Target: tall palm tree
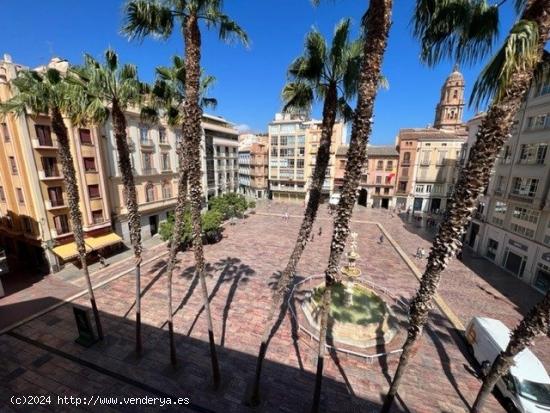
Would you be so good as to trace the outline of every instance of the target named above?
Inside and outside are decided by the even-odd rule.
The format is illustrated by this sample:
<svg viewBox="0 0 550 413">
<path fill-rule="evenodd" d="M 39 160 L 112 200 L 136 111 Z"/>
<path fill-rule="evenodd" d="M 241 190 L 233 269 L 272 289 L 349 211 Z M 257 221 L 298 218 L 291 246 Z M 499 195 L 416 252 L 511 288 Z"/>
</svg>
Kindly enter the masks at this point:
<svg viewBox="0 0 550 413">
<path fill-rule="evenodd" d="M 103 331 L 86 260 L 86 249 L 82 224 L 82 214 L 80 210 L 78 186 L 73 158 L 71 152 L 67 128 L 63 119 L 63 114 L 67 114 L 72 103 L 70 97 L 76 97 L 77 95 L 64 80 L 62 73 L 55 68 L 48 68 L 43 71 L 20 71 L 17 78 L 11 82 L 16 91 L 15 95 L 6 102 L 0 105 L 0 113 L 12 112 L 22 116 L 28 111 L 35 115 L 50 114 L 52 127 L 57 138 L 58 146 L 58 152 L 67 193 L 67 200 L 73 235 L 87 286 L 88 294 L 92 308 L 99 338 L 103 340 Z"/>
<path fill-rule="evenodd" d="M 150 121 L 158 122 L 162 116 L 170 127 L 181 127 L 183 123 L 182 107 L 185 100 L 185 65 L 183 59 L 174 55 L 172 67 L 156 67 L 157 79 L 148 97 L 148 103 L 143 107 L 141 112 L 142 118 Z M 184 227 L 184 213 L 186 209 L 188 186 L 188 171 L 185 136 L 177 144 L 179 170 L 178 181 L 178 192 L 175 213 L 173 230 L 170 241 L 170 248 L 167 269 L 168 325 L 170 349 L 170 360 L 173 366 L 177 364 L 177 358 L 174 338 L 173 319 L 172 284 L 175 261 Z M 217 103 L 216 99 L 207 97 L 206 93 L 215 81 L 214 76 L 203 76 L 201 80 L 201 94 L 200 103 L 201 107 L 215 107 Z"/>
<path fill-rule="evenodd" d="M 83 66 L 71 68 L 67 80 L 82 90 L 84 98 L 76 105 L 71 105 L 71 117 L 77 122 L 91 122 L 98 125 L 104 124 L 111 115 L 118 156 L 118 163 L 122 178 L 128 217 L 130 239 L 134 254 L 135 276 L 136 289 L 135 293 L 136 323 L 136 354 L 141 354 L 142 349 L 141 326 L 141 302 L 140 269 L 142 250 L 140 215 L 138 207 L 137 196 L 130 156 L 124 110 L 131 106 L 140 102 L 143 86 L 138 80 L 136 66 L 129 64 L 121 65 L 115 51 L 108 49 L 104 55 L 104 64 L 99 62 L 91 56 L 86 53 Z"/>
<path fill-rule="evenodd" d="M 223 0 L 165 0 L 161 1 L 151 0 L 131 0 L 125 5 L 126 21 L 123 31 L 132 38 L 143 38 L 149 35 L 154 35 L 166 38 L 170 36 L 176 23 L 183 34 L 185 49 L 185 91 L 186 97 L 183 107 L 183 120 L 182 133 L 187 141 L 186 153 L 188 161 L 189 199 L 190 197 L 193 235 L 193 247 L 196 265 L 196 271 L 200 281 L 208 327 L 209 343 L 212 365 L 214 387 L 219 387 L 220 375 L 205 275 L 204 255 L 202 242 L 201 213 L 203 202 L 201 179 L 200 145 L 202 134 L 201 124 L 202 112 L 199 102 L 200 96 L 200 85 L 201 31 L 199 25 L 200 20 L 206 21 L 207 27 L 218 27 L 220 39 L 235 39 L 247 42 L 246 34 L 239 25 L 222 12 Z"/>
<path fill-rule="evenodd" d="M 354 97 L 357 91 L 357 83 L 361 61 L 362 45 L 360 41 L 351 42 L 349 38 L 350 20 L 345 18 L 335 26 L 333 41 L 330 49 L 322 35 L 315 28 L 306 35 L 304 53 L 293 61 L 288 70 L 289 83 L 285 85 L 282 94 L 285 103 L 284 110 L 310 110 L 314 100 L 323 100 L 323 115 L 320 140 L 312 179 L 309 190 L 309 198 L 295 246 L 284 270 L 278 281 L 266 322 L 258 357 L 254 384 L 251 399 L 251 404 L 258 404 L 260 400 L 260 383 L 262 366 L 267 350 L 275 315 L 283 303 L 288 288 L 295 274 L 296 268 L 309 239 L 318 209 L 323 185 L 329 160 L 333 128 L 338 114 L 348 121 L 352 115 L 352 110 L 346 102 Z"/>
<path fill-rule="evenodd" d="M 503 44 L 482 72 L 474 86 L 471 102 L 480 103 L 492 98 L 489 109 L 479 128 L 467 164 L 461 171 L 444 220 L 434 240 L 419 288 L 410 305 L 408 333 L 396 372 L 382 410 L 388 412 L 397 393 L 399 385 L 410 361 L 415 343 L 421 337 L 442 273 L 450 260 L 462 246 L 461 237 L 476 205 L 476 201 L 487 185 L 497 154 L 508 137 L 516 114 L 532 82 L 535 69 L 542 59 L 544 46 L 548 38 L 550 25 L 550 0 L 521 0 L 516 2 L 520 17 L 514 24 Z M 471 62 L 481 58 L 491 50 L 498 26 L 498 5 L 488 6 L 484 0 L 468 1 L 464 0 L 446 1 L 418 0 L 415 14 L 415 34 L 420 38 L 422 45 L 422 59 L 432 65 L 444 57 L 450 56 L 461 62 Z"/>
<path fill-rule="evenodd" d="M 387 42 L 391 20 L 393 0 L 371 0 L 367 11 L 363 18 L 364 31 L 362 44 L 363 50 L 359 75 L 357 107 L 354 115 L 341 196 L 336 213 L 328 263 L 325 273 L 325 287 L 321 301 L 320 308 L 321 314 L 316 379 L 311 412 L 319 412 L 326 342 L 327 327 L 331 297 L 331 290 L 337 280 L 340 259 L 345 247 L 346 241 L 350 231 L 349 227 L 352 214 L 355 203 L 362 170 L 366 160 L 366 150 L 371 131 L 374 103 L 381 77 L 381 69 L 383 57 L 387 46 Z"/>
<path fill-rule="evenodd" d="M 493 363 L 489 372 L 484 378 L 483 383 L 472 408 L 472 412 L 476 413 L 480 412 L 488 396 L 492 391 L 497 381 L 508 372 L 510 368 L 514 363 L 514 357 L 531 345 L 533 341 L 537 336 L 544 335 L 550 336 L 550 291 L 548 291 L 542 300 L 535 306 L 528 313 L 513 331 L 509 342 L 506 349 L 499 355 Z"/>
</svg>

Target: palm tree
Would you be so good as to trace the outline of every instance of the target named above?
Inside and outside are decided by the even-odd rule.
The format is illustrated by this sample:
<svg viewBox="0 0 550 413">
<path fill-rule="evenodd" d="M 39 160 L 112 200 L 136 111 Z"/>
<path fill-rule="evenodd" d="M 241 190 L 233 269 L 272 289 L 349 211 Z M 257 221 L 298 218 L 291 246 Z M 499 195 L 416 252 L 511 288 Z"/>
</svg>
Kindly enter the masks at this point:
<svg viewBox="0 0 550 413">
<path fill-rule="evenodd" d="M 140 216 L 128 141 L 124 111 L 129 105 L 139 104 L 143 86 L 138 80 L 136 67 L 130 64 L 120 65 L 117 54 L 109 48 L 104 55 L 104 64 L 100 63 L 87 53 L 84 58 L 84 65 L 70 70 L 68 80 L 77 87 L 81 88 L 84 96 L 79 105 L 72 105 L 71 110 L 73 119 L 78 122 L 86 121 L 102 126 L 111 115 L 118 156 L 118 164 L 121 172 L 128 216 L 130 239 L 134 254 L 136 290 L 135 298 L 136 316 L 136 353 L 140 355 L 142 350 L 141 327 L 141 302 L 140 269 L 142 249 Z"/>
<path fill-rule="evenodd" d="M 497 381 L 508 372 L 510 368 L 514 363 L 514 357 L 531 345 L 534 339 L 540 335 L 548 335 L 550 338 L 550 291 L 548 291 L 542 300 L 534 307 L 528 313 L 513 331 L 509 342 L 505 351 L 500 354 L 493 363 L 489 372 L 485 377 L 483 383 L 472 408 L 472 412 L 476 413 L 480 412 L 488 396 L 492 391 Z"/>
<path fill-rule="evenodd" d="M 171 35 L 175 24 L 179 25 L 184 38 L 185 52 L 185 93 L 186 97 L 183 107 L 183 119 L 182 134 L 187 141 L 186 148 L 187 161 L 193 235 L 193 247 L 196 265 L 196 272 L 200 280 L 204 304 L 208 325 L 209 344 L 212 364 L 214 387 L 219 387 L 220 375 L 205 275 L 204 255 L 202 242 L 201 213 L 203 202 L 201 179 L 200 145 L 202 134 L 201 124 L 202 112 L 199 102 L 200 96 L 200 81 L 201 33 L 198 20 L 206 21 L 207 27 L 218 27 L 220 38 L 225 39 L 233 38 L 247 42 L 246 34 L 239 25 L 222 12 L 222 0 L 194 0 L 186 1 L 166 0 L 162 1 L 148 0 L 130 0 L 125 7 L 126 21 L 123 31 L 132 38 L 143 38 L 148 35 L 154 35 L 166 38 Z"/>
<path fill-rule="evenodd" d="M 77 248 L 78 254 L 86 281 L 88 293 L 95 320 L 98 336 L 102 341 L 103 332 L 100 318 L 95 299 L 86 259 L 86 249 L 82 224 L 82 215 L 79 204 L 79 195 L 75 169 L 71 152 L 67 128 L 63 119 L 63 113 L 67 114 L 71 105 L 71 97 L 77 96 L 71 88 L 64 80 L 61 72 L 53 68 L 48 68 L 43 71 L 20 71 L 17 78 L 13 80 L 12 84 L 17 92 L 11 99 L 0 105 L 0 113 L 7 113 L 12 112 L 22 116 L 28 111 L 35 115 L 44 114 L 50 114 L 52 127 L 57 138 L 58 146 L 58 151 L 67 192 L 67 200 L 73 235 Z"/>
<path fill-rule="evenodd" d="M 343 19 L 335 28 L 333 40 L 330 50 L 322 35 L 315 28 L 306 35 L 304 54 L 292 62 L 288 70 L 289 82 L 285 85 L 282 94 L 285 103 L 284 110 L 310 110 L 314 100 L 323 100 L 323 116 L 320 139 L 313 176 L 309 190 L 309 198 L 299 233 L 294 248 L 287 264 L 277 284 L 272 303 L 267 319 L 257 360 L 256 374 L 251 399 L 251 404 L 258 404 L 260 400 L 260 383 L 262 366 L 266 353 L 275 315 L 283 303 L 289 286 L 295 274 L 296 268 L 309 239 L 318 209 L 321 193 L 330 156 L 330 150 L 333 127 L 338 114 L 347 119 L 351 119 L 352 111 L 346 100 L 352 99 L 356 93 L 361 59 L 362 45 L 360 41 L 349 42 L 350 19 Z"/>
<path fill-rule="evenodd" d="M 442 273 L 450 260 L 462 246 L 461 237 L 476 205 L 476 201 L 487 185 L 497 154 L 508 137 L 516 114 L 531 84 L 536 67 L 541 61 L 550 26 L 550 0 L 527 0 L 517 2 L 520 17 L 514 24 L 503 44 L 482 72 L 474 87 L 471 101 L 479 104 L 491 98 L 492 102 L 488 111 L 480 126 L 466 166 L 461 171 L 444 220 L 435 238 L 419 288 L 410 305 L 408 333 L 396 372 L 382 410 L 388 412 L 397 393 L 399 385 L 410 361 L 415 343 L 421 337 Z M 477 60 L 490 51 L 498 28 L 498 6 L 488 6 L 484 0 L 447 2 L 443 1 L 419 0 L 416 7 L 415 20 L 415 34 L 421 39 L 423 60 L 433 65 L 445 56 L 454 57 L 456 61 L 469 62 Z"/>
<path fill-rule="evenodd" d="M 339 262 L 344 249 L 349 232 L 349 226 L 354 206 L 356 201 L 361 172 L 366 160 L 366 149 L 371 130 L 374 103 L 380 82 L 382 61 L 386 49 L 389 30 L 391 22 L 392 0 L 371 0 L 367 11 L 363 18 L 364 36 L 362 44 L 363 50 L 359 75 L 357 107 L 354 115 L 353 122 L 342 191 L 335 218 L 328 265 L 325 274 L 325 287 L 320 306 L 321 314 L 316 379 L 311 412 L 318 412 L 319 410 L 323 373 L 328 317 L 331 299 L 331 290 L 337 279 Z"/>
<path fill-rule="evenodd" d="M 148 104 L 142 108 L 141 114 L 143 118 L 150 121 L 158 122 L 162 116 L 170 127 L 181 127 L 183 120 L 183 115 L 181 109 L 185 100 L 185 65 L 182 58 L 174 55 L 172 67 L 156 67 L 157 79 L 148 97 Z M 186 150 L 186 141 L 183 136 L 177 143 L 179 169 L 178 184 L 178 195 L 175 210 L 174 225 L 170 243 L 170 248 L 167 269 L 168 323 L 170 350 L 170 362 L 175 366 L 177 362 L 173 325 L 172 280 L 176 257 L 180 243 L 181 236 L 184 230 L 184 215 L 187 201 L 188 183 L 188 170 Z M 215 107 L 217 103 L 215 98 L 206 97 L 207 92 L 216 79 L 212 76 L 203 76 L 201 80 L 201 94 L 200 103 L 201 107 Z"/>
</svg>

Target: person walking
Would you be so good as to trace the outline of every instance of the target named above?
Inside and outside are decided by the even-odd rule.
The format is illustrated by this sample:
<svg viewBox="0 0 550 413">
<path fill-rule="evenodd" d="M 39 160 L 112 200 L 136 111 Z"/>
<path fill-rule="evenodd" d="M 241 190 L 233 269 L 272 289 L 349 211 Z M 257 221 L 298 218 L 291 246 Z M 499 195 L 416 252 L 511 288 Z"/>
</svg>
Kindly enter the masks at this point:
<svg viewBox="0 0 550 413">
<path fill-rule="evenodd" d="M 320 237 L 322 234 L 322 227 L 319 227 L 318 236 Z"/>
<path fill-rule="evenodd" d="M 421 257 L 421 249 L 419 246 L 416 251 L 415 257 L 416 259 L 420 259 Z"/>
<path fill-rule="evenodd" d="M 420 251 L 420 259 L 424 259 L 425 255 L 425 251 L 424 248 L 421 248 Z"/>
<path fill-rule="evenodd" d="M 384 234 L 380 235 L 379 240 L 379 244 L 382 244 L 384 240 L 384 235 L 382 235 Z"/>
</svg>

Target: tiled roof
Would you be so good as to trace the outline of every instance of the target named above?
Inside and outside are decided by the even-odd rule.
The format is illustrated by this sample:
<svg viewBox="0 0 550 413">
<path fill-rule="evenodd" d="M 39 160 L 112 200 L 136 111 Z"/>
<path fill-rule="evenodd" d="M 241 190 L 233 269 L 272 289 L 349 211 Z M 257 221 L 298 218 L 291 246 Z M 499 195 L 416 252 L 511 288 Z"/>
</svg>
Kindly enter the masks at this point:
<svg viewBox="0 0 550 413">
<path fill-rule="evenodd" d="M 433 139 L 464 139 L 468 136 L 466 131 L 454 131 L 444 130 L 433 128 L 408 128 L 406 129 L 401 129 L 399 132 L 399 137 L 402 139 L 420 139 L 424 138 Z"/>
<path fill-rule="evenodd" d="M 345 156 L 347 153 L 349 146 L 350 145 L 342 144 L 337 148 L 336 155 L 339 156 Z"/>
<path fill-rule="evenodd" d="M 396 146 L 391 145 L 379 146 L 371 146 L 370 144 L 367 148 L 367 156 L 399 156 L 399 155 L 395 147 Z"/>
</svg>

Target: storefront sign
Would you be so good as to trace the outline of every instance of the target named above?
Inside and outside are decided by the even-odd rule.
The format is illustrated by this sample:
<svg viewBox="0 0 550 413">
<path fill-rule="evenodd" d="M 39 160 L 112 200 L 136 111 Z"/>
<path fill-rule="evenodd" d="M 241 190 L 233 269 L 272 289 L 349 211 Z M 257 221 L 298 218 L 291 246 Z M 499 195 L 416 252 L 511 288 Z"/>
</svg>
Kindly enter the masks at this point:
<svg viewBox="0 0 550 413">
<path fill-rule="evenodd" d="M 525 245 L 511 239 L 509 239 L 509 244 L 524 251 L 526 251 L 528 250 L 528 246 Z"/>
</svg>

